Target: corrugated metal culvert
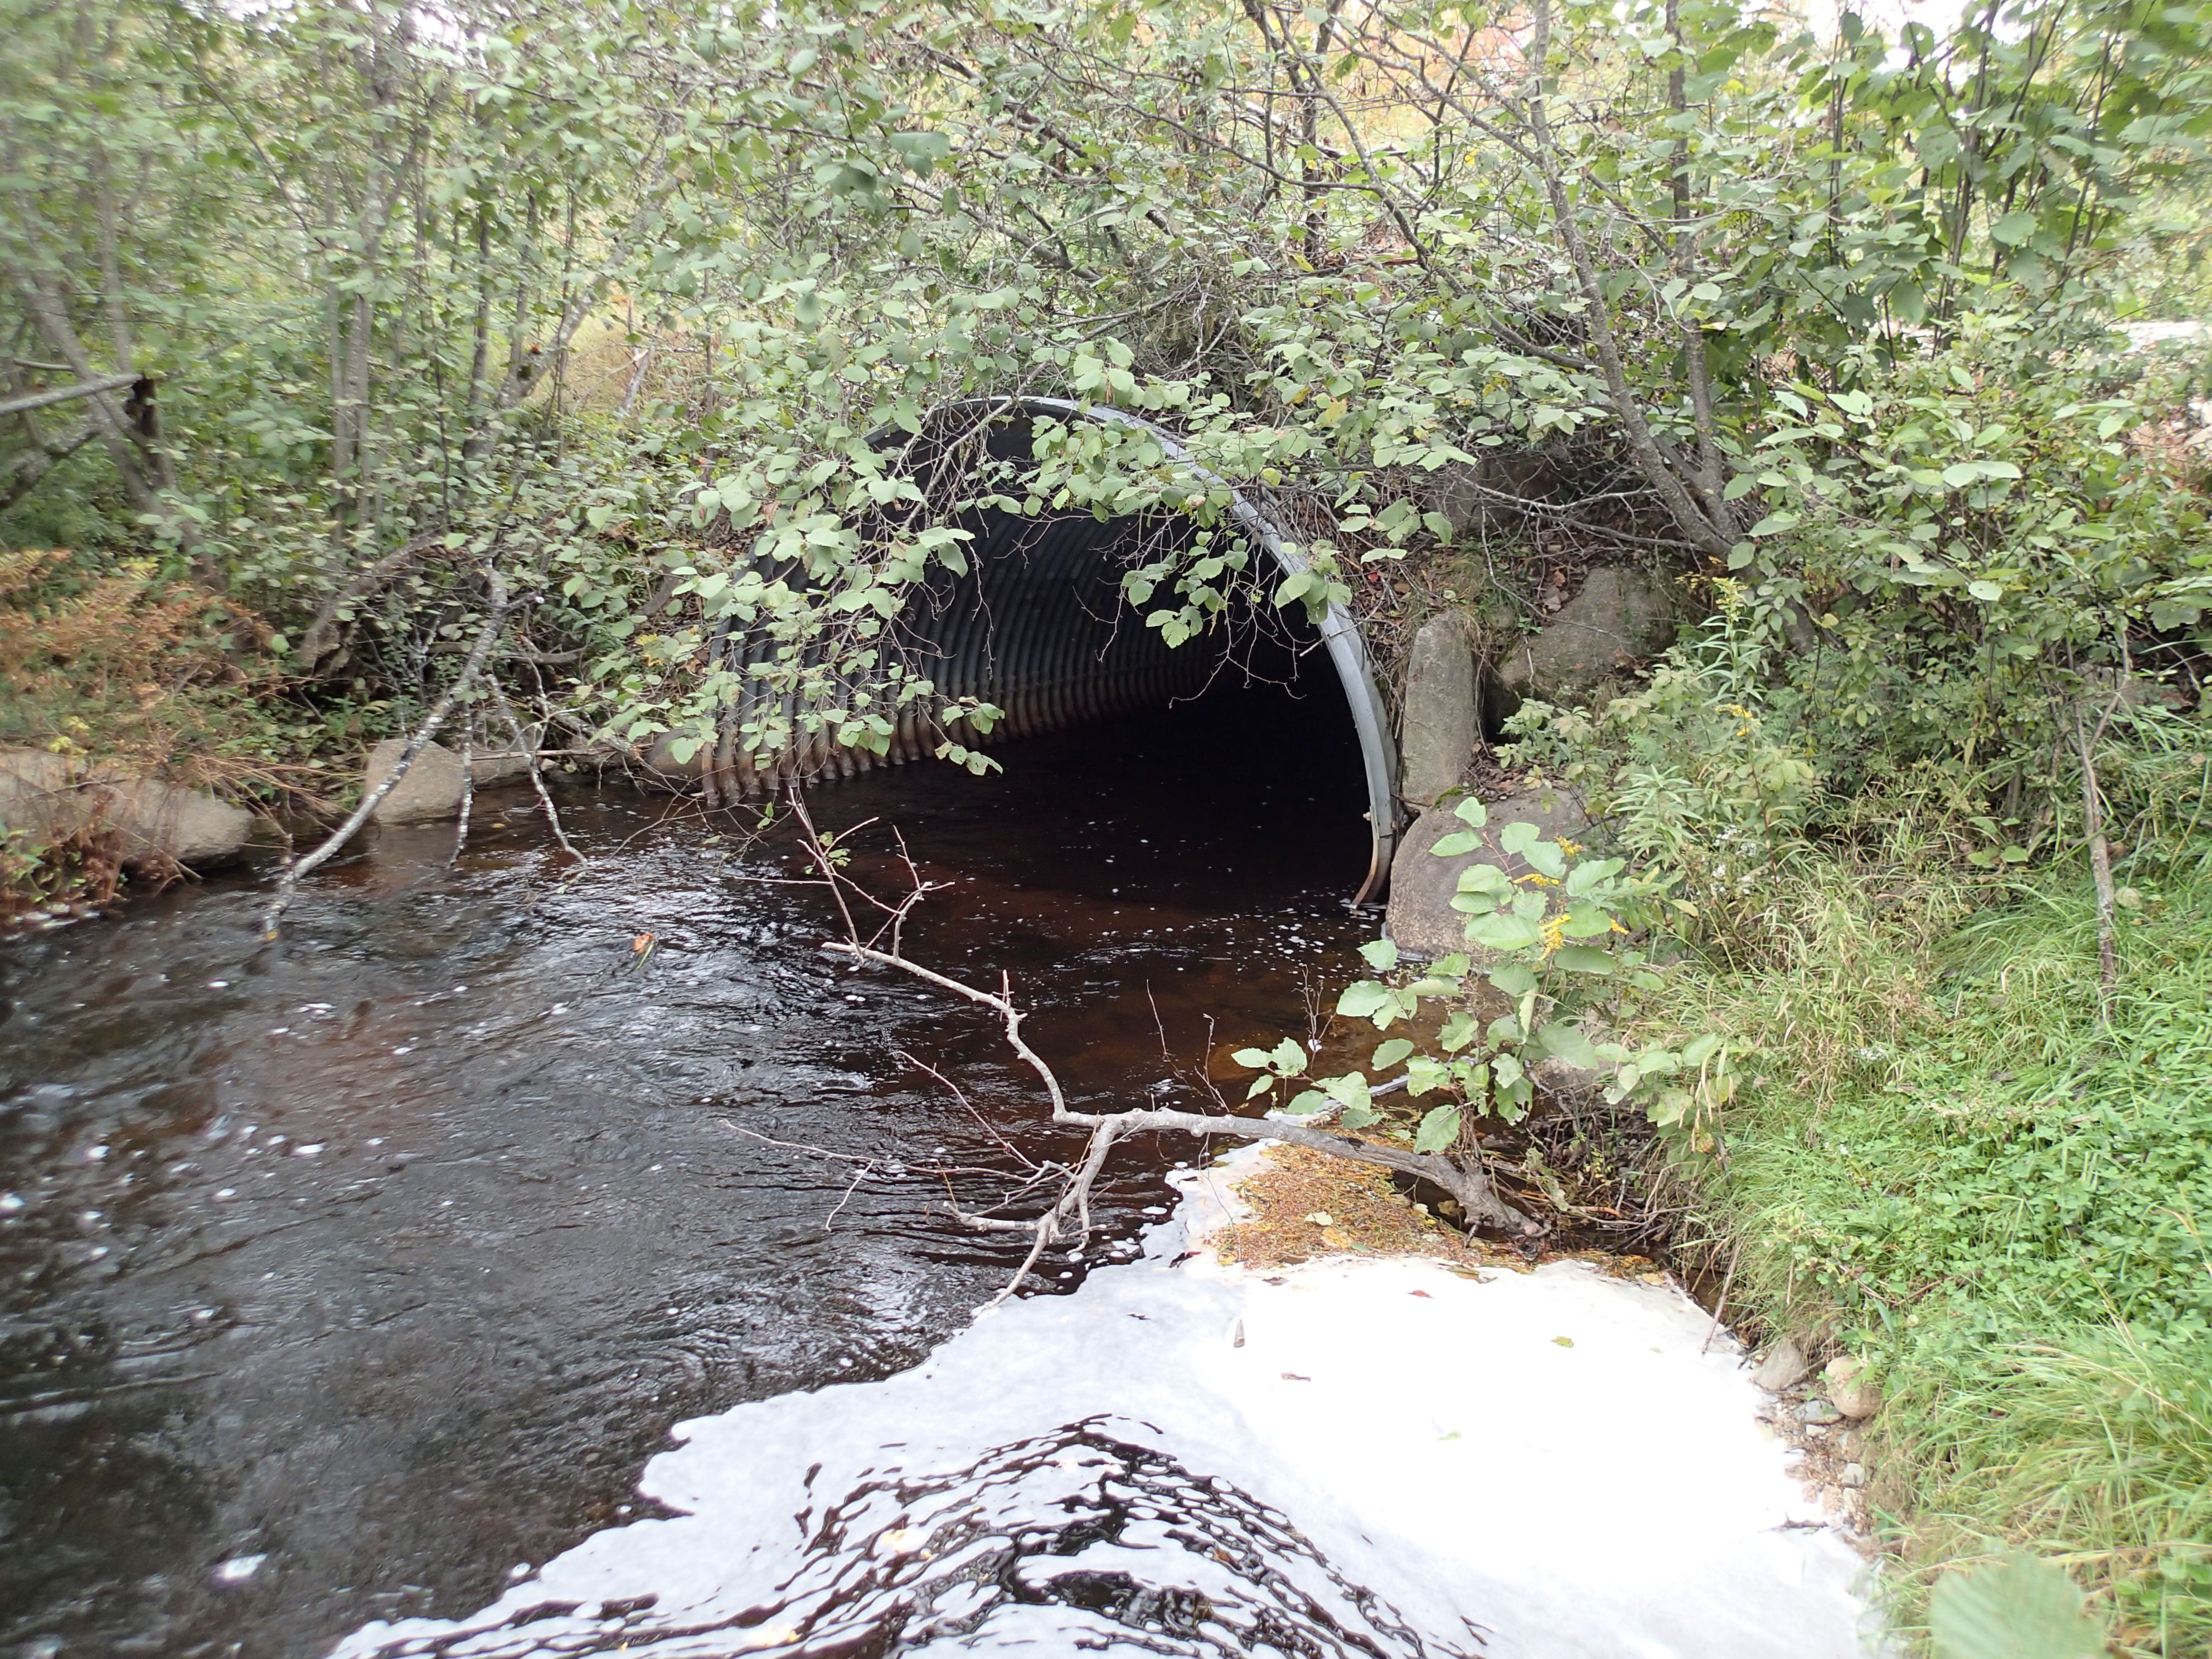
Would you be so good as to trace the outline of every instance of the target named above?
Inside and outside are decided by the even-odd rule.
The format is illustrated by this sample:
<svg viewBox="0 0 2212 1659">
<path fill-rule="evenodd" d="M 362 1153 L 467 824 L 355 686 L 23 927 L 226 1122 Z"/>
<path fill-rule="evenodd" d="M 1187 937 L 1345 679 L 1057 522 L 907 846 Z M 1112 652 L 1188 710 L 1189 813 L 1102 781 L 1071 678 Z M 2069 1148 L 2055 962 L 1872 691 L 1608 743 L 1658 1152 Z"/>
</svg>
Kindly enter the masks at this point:
<svg viewBox="0 0 2212 1659">
<path fill-rule="evenodd" d="M 1200 638 L 1172 648 L 1121 596 L 1122 574 L 1194 532 L 1180 515 L 1098 519 L 1088 514 L 1024 516 L 988 508 L 964 514 L 969 568 L 963 577 L 934 566 L 892 629 L 894 647 L 912 672 L 934 682 L 935 698 L 902 712 L 885 762 L 928 757 L 948 738 L 980 744 L 1167 707 L 1200 694 L 1221 674 L 1273 678 L 1312 672 L 1324 655 L 1342 687 L 1360 743 L 1372 831 L 1371 864 L 1360 897 L 1380 890 L 1395 840 L 1396 751 L 1357 623 L 1340 607 L 1333 607 L 1319 628 L 1258 606 Z M 1130 416 L 1049 398 L 968 399 L 933 411 L 919 443 L 901 432 L 879 437 L 906 450 L 901 462 L 919 474 L 940 465 L 1021 465 L 1030 457 L 1030 422 L 1036 416 L 1109 422 L 1146 429 L 1171 460 L 1189 464 L 1173 436 Z M 772 761 L 745 754 L 738 732 L 761 709 L 741 704 L 724 720 L 721 744 L 699 759 L 710 799 L 755 797 L 793 777 L 809 781 L 848 775 L 878 763 L 878 757 L 816 733 Z M 1236 491 L 1231 510 L 1243 538 L 1286 574 L 1304 568 L 1298 550 L 1260 506 Z M 1005 712 L 988 738 L 941 722 L 940 709 L 960 698 L 981 699 Z M 766 641 L 738 637 L 726 642 L 737 662 L 767 661 Z"/>
</svg>

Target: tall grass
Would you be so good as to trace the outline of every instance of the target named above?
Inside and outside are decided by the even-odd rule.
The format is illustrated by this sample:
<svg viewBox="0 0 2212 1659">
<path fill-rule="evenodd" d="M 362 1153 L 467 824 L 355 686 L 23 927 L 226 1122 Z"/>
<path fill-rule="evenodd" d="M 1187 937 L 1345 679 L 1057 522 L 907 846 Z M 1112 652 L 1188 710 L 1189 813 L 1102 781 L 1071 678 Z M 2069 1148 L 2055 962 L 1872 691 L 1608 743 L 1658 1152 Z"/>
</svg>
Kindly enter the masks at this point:
<svg viewBox="0 0 2212 1659">
<path fill-rule="evenodd" d="M 2003 883 L 1946 859 L 1905 814 L 1893 834 L 1856 836 L 1806 852 L 1769 889 L 1756 943 L 1686 964 L 1648 1020 L 1719 1028 L 1755 1048 L 1751 1085 L 1725 1125 L 1723 1155 L 1690 1175 L 1707 1225 L 1736 1253 L 1735 1301 L 1753 1304 L 1771 1325 L 1872 1359 L 1890 1396 L 1871 1437 L 1876 1505 L 1911 1583 L 2022 1545 L 2067 1564 L 2130 1655 L 2200 1658 L 2212 1645 L 2212 864 L 2201 846 L 2148 836 L 2122 866 L 2121 975 L 2109 1026 L 2100 1020 L 2096 910 L 2085 878 L 2064 870 Z M 2183 753 L 2166 769 L 2203 769 L 2203 757 Z"/>
</svg>

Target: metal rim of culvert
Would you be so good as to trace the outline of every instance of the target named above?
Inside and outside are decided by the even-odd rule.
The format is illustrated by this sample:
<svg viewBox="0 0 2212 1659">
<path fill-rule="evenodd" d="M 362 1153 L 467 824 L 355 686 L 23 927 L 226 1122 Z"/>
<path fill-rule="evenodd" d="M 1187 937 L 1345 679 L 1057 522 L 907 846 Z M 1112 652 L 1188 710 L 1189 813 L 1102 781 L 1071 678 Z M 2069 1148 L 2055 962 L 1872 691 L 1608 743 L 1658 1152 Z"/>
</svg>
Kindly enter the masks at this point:
<svg viewBox="0 0 2212 1659">
<path fill-rule="evenodd" d="M 1358 738 L 1370 806 L 1366 815 L 1370 826 L 1370 867 L 1352 902 L 1364 903 L 1379 893 L 1387 879 L 1397 836 L 1396 750 L 1363 634 L 1348 608 L 1332 600 L 1318 630 L 1340 682 Z M 1004 414 L 1032 413 L 1136 428 L 1159 443 L 1164 454 L 1203 483 L 1229 490 L 1232 518 L 1262 547 L 1285 576 L 1304 573 L 1310 564 L 1296 544 L 1269 515 L 1242 490 L 1196 462 L 1175 436 L 1154 422 L 1118 410 L 1038 395 L 966 398 L 939 405 L 930 413 L 946 414 L 963 410 L 992 410 Z"/>
</svg>

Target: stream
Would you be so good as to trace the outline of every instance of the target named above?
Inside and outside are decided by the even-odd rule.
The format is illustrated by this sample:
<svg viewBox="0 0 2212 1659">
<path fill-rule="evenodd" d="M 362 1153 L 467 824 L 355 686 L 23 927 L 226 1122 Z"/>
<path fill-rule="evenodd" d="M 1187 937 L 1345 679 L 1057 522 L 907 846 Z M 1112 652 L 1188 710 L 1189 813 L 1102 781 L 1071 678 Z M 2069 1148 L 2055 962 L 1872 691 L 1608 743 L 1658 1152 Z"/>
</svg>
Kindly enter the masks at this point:
<svg viewBox="0 0 2212 1659">
<path fill-rule="evenodd" d="M 110 917 L 0 945 L 0 1655 L 313 1656 L 367 1621 L 465 1614 L 596 1530 L 654 1512 L 635 1484 L 677 1421 L 915 1367 L 1006 1279 L 1023 1243 L 960 1230 L 945 1209 L 1002 1195 L 1019 1163 L 1070 1152 L 985 1018 L 921 984 L 845 969 L 817 949 L 834 920 L 820 889 L 779 882 L 799 867 L 784 828 L 749 842 L 754 817 L 573 781 L 560 799 L 581 865 L 561 858 L 527 790 L 487 793 L 458 861 L 452 825 L 383 830 L 307 883 L 276 949 L 255 940 L 264 885 L 250 872 L 131 900 Z M 894 889 L 893 824 L 935 892 L 908 933 L 918 959 L 971 978 L 1007 974 L 1035 1016 L 1026 1030 L 1079 1107 L 1155 1099 L 1196 1107 L 1210 1052 L 1306 1029 L 1308 1001 L 1345 976 L 1376 923 L 1346 905 L 1368 855 L 1356 750 L 1333 687 L 1299 702 L 1267 689 L 1221 690 L 1174 714 L 1010 744 L 1000 777 L 909 765 L 819 789 L 810 799 L 824 829 L 879 820 L 857 840 L 856 869 Z M 1199 1148 L 1139 1144 L 1120 1151 L 1100 1194 L 1104 1259 L 1127 1258 L 1174 1200 L 1165 1176 Z M 1072 1291 L 1085 1265 L 1048 1255 L 1044 1279 Z"/>
</svg>

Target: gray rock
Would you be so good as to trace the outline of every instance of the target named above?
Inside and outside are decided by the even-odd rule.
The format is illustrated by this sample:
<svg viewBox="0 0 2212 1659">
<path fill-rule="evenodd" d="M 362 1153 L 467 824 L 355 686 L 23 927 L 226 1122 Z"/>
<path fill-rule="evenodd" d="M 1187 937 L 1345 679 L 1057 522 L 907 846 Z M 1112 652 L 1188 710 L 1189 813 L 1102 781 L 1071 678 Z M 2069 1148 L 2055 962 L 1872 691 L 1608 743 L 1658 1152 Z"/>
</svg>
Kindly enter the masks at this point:
<svg viewBox="0 0 2212 1659">
<path fill-rule="evenodd" d="M 1434 473 L 1427 495 L 1432 508 L 1445 516 L 1457 538 L 1506 531 L 1523 522 L 1528 514 L 1523 503 L 1547 495 L 1559 481 L 1559 467 L 1540 452 L 1499 448 L 1485 451 L 1475 464 L 1449 464 Z"/>
<path fill-rule="evenodd" d="M 543 726 L 524 726 L 522 745 L 517 746 L 510 737 L 494 744 L 482 739 L 471 750 L 470 759 L 471 776 L 476 787 L 486 788 L 515 781 L 529 775 L 529 757 L 543 746 Z"/>
<path fill-rule="evenodd" d="M 420 750 L 404 774 L 372 811 L 371 820 L 382 825 L 434 822 L 457 816 L 464 791 L 463 770 L 459 755 L 433 740 Z M 374 790 L 396 766 L 407 744 L 401 739 L 386 739 L 371 749 L 362 784 L 365 793 Z"/>
<path fill-rule="evenodd" d="M 1526 792 L 1487 802 L 1488 821 L 1482 848 L 1468 854 L 1438 858 L 1431 850 L 1443 836 L 1468 828 L 1448 806 L 1434 806 L 1423 812 L 1405 832 L 1394 855 L 1385 930 L 1404 955 L 1430 958 L 1468 949 L 1464 939 L 1465 915 L 1451 908 L 1460 872 L 1475 862 L 1496 862 L 1515 876 L 1528 872 L 1520 858 L 1501 852 L 1496 839 L 1504 824 L 1521 819 L 1536 823 L 1547 838 L 1583 839 L 1589 823 L 1577 801 L 1560 791 Z"/>
<path fill-rule="evenodd" d="M 1795 1386 L 1811 1372 L 1811 1364 L 1795 1340 L 1785 1336 L 1769 1349 L 1753 1376 L 1755 1385 L 1771 1393 L 1779 1393 Z"/>
<path fill-rule="evenodd" d="M 33 844 L 45 848 L 88 830 L 112 834 L 120 862 L 136 873 L 167 875 L 178 867 L 196 872 L 235 861 L 246 849 L 253 822 L 251 813 L 205 793 L 138 775 L 118 763 L 35 750 L 0 750 L 0 823 L 27 832 Z"/>
<path fill-rule="evenodd" d="M 1862 1464 L 1856 1462 L 1845 1464 L 1838 1477 L 1838 1484 L 1847 1489 L 1863 1488 L 1867 1483 L 1867 1472 Z"/>
<path fill-rule="evenodd" d="M 1666 649 L 1672 642 L 1681 621 L 1679 600 L 1671 583 L 1644 572 L 1601 566 L 1591 569 L 1580 592 L 1555 614 L 1538 635 L 1514 639 L 1491 664 L 1500 686 L 1516 700 L 1534 697 L 1554 702 L 1580 702 L 1627 669 Z"/>
<path fill-rule="evenodd" d="M 1460 783 L 1481 730 L 1475 666 L 1466 619 L 1458 611 L 1447 611 L 1430 619 L 1415 633 L 1408 653 L 1401 752 L 1402 794 L 1407 801 L 1425 807 Z"/>
<path fill-rule="evenodd" d="M 1839 1413 L 1832 1403 L 1826 1400 L 1816 1398 L 1807 1401 L 1796 1407 L 1793 1414 L 1799 1423 L 1809 1425 L 1827 1425 L 1841 1420 Z"/>
<path fill-rule="evenodd" d="M 1824 1373 L 1828 1400 L 1843 1416 L 1856 1421 L 1871 1418 L 1881 1410 L 1884 1397 L 1879 1385 L 1865 1376 L 1864 1362 L 1855 1358 L 1843 1358 L 1832 1362 Z"/>
<path fill-rule="evenodd" d="M 1838 1454 L 1851 1462 L 1862 1461 L 1864 1454 L 1865 1438 L 1863 1432 L 1856 1426 L 1844 1431 L 1838 1437 L 1837 1448 Z"/>
<path fill-rule="evenodd" d="M 659 736 L 643 755 L 642 764 L 647 772 L 662 780 L 697 779 L 715 751 L 714 744 L 698 744 L 688 757 L 678 759 L 672 747 L 681 737 L 696 744 L 696 735 L 670 732 Z"/>
</svg>

